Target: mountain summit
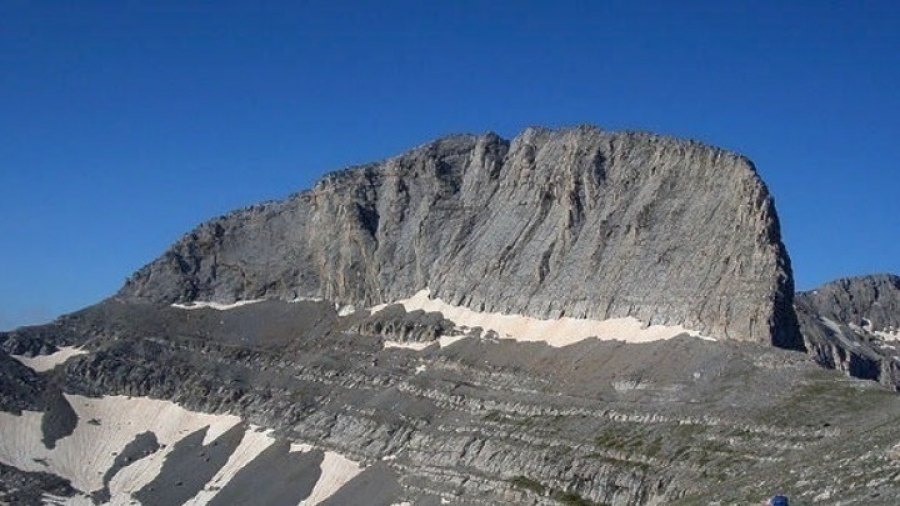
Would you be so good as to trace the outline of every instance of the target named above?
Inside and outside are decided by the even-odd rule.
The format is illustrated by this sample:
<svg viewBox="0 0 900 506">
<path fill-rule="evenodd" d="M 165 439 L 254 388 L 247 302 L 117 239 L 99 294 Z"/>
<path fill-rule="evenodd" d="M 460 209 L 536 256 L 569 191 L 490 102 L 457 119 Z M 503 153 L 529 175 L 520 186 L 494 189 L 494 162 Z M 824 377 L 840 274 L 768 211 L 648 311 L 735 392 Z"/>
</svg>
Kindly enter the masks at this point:
<svg viewBox="0 0 900 506">
<path fill-rule="evenodd" d="M 797 296 L 772 199 L 748 159 L 694 142 L 640 133 L 617 133 L 581 127 L 563 130 L 529 129 L 509 142 L 494 134 L 449 136 L 381 162 L 326 175 L 314 188 L 278 202 L 263 203 L 204 223 L 130 278 L 118 295 L 45 325 L 0 332 L 0 504 L 127 504 L 387 506 L 494 505 L 743 506 L 785 493 L 796 503 L 895 505 L 900 494 L 900 403 L 900 277 L 883 275 L 840 280 Z"/>
<path fill-rule="evenodd" d="M 616 133 L 589 127 L 560 130 L 529 128 L 510 142 L 494 134 L 448 136 L 387 160 L 326 175 L 314 188 L 285 200 L 249 207 L 203 224 L 129 279 L 118 296 L 169 304 L 202 301 L 229 303 L 239 300 L 321 298 L 360 308 L 400 300 L 427 288 L 436 298 L 477 311 L 519 314 L 539 318 L 573 317 L 597 320 L 632 317 L 647 325 L 679 325 L 713 338 L 760 342 L 795 349 L 803 348 L 792 306 L 793 284 L 789 258 L 781 241 L 779 225 L 771 197 L 747 158 L 697 143 L 642 133 Z"/>
</svg>

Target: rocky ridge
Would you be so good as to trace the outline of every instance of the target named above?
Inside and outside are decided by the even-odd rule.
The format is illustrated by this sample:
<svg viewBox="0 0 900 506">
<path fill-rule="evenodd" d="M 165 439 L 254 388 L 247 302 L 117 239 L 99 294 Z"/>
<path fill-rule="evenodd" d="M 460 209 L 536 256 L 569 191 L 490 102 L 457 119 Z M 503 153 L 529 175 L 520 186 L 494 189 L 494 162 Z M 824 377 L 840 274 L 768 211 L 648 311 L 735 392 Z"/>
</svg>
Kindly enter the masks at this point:
<svg viewBox="0 0 900 506">
<path fill-rule="evenodd" d="M 798 306 L 807 311 L 838 322 L 852 323 L 859 327 L 875 332 L 892 333 L 900 332 L 900 276 L 889 274 L 876 274 L 835 280 L 813 290 L 799 293 L 796 298 Z"/>
<path fill-rule="evenodd" d="M 874 380 L 895 389 L 900 388 L 900 311 L 900 277 L 888 274 L 881 274 L 835 280 L 814 290 L 797 294 L 796 303 L 798 317 L 807 347 L 816 360 L 827 367 L 836 368 L 856 377 Z"/>
</svg>

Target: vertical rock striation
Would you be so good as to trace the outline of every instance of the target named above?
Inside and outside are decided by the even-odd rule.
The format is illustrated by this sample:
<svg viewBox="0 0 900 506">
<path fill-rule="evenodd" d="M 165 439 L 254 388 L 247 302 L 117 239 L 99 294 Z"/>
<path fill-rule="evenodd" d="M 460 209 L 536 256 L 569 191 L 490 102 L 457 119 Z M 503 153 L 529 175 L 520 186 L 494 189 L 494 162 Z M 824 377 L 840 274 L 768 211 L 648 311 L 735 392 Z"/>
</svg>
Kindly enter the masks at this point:
<svg viewBox="0 0 900 506">
<path fill-rule="evenodd" d="M 803 348 L 794 313 L 792 275 L 772 200 L 750 161 L 739 155 L 697 143 L 642 133 L 615 133 L 587 126 L 563 130 L 529 129 L 510 142 L 494 134 L 450 136 L 384 161 L 328 174 L 311 189 L 281 201 L 253 206 L 204 223 L 130 278 L 118 296 L 163 303 L 205 300 L 228 302 L 242 299 L 320 297 L 344 304 L 363 306 L 399 300 L 425 288 L 444 301 L 482 311 L 517 313 L 546 319 L 564 316 L 600 319 L 631 316 L 649 324 L 679 324 L 713 337 L 768 343 L 790 348 Z"/>
</svg>

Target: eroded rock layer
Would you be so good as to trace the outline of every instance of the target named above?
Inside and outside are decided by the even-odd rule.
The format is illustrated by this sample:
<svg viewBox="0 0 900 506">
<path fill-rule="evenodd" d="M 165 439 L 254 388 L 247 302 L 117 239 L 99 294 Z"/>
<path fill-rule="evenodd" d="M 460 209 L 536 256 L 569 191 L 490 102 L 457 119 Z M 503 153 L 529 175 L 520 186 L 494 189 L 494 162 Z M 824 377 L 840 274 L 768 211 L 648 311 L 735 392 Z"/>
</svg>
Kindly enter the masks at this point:
<svg viewBox="0 0 900 506">
<path fill-rule="evenodd" d="M 867 381 L 851 380 L 816 366 L 803 354 L 754 343 L 703 340 L 686 336 L 640 344 L 589 339 L 561 347 L 506 339 L 456 327 L 438 314 L 392 308 L 341 315 L 331 303 L 265 301 L 222 310 L 207 307 L 193 310 L 112 300 L 62 318 L 50 325 L 0 334 L 0 343 L 20 342 L 62 359 L 52 368 L 31 372 L 35 388 L 15 388 L 5 393 L 9 400 L 0 416 L 0 502 L 37 504 L 45 493 L 65 498 L 67 504 L 299 504 L 360 506 L 433 505 L 593 505 L 630 506 L 718 504 L 732 506 L 759 504 L 775 493 L 786 493 L 794 503 L 894 505 L 900 492 L 900 424 L 895 394 Z M 464 331 L 463 336 L 449 345 L 410 349 L 387 346 L 396 339 L 430 342 Z M 0 353 L 0 370 L 20 376 L 25 356 Z M 76 336 L 67 342 L 51 341 L 53 335 Z M 71 345 L 82 353 L 61 355 Z"/>
</svg>

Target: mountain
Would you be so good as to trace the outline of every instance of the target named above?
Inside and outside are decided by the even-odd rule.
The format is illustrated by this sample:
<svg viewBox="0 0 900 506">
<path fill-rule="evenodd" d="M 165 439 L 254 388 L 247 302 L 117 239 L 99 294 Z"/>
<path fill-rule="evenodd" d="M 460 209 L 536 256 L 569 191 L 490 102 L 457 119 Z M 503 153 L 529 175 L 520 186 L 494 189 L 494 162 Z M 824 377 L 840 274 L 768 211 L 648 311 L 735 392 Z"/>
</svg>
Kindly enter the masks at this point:
<svg viewBox="0 0 900 506">
<path fill-rule="evenodd" d="M 585 127 L 559 131 L 531 128 L 509 143 L 495 135 L 447 137 L 380 163 L 328 175 L 311 190 L 283 201 L 255 206 L 203 224 L 130 279 L 119 297 L 167 303 L 201 300 L 223 302 L 269 298 L 318 297 L 361 308 L 403 299 L 427 288 L 433 297 L 479 311 L 522 314 L 539 318 L 575 317 L 599 320 L 631 316 L 647 324 L 680 325 L 712 337 L 771 343 L 788 348 L 803 347 L 792 312 L 793 280 L 771 197 L 746 157 L 694 143 L 637 133 L 616 133 Z"/>
<path fill-rule="evenodd" d="M 859 327 L 875 332 L 896 333 L 900 328 L 900 275 L 881 274 L 835 280 L 809 292 L 802 292 L 797 296 L 799 306 L 824 318 L 839 322 L 854 323 Z"/>
<path fill-rule="evenodd" d="M 493 135 L 447 137 L 378 163 L 327 175 L 310 190 L 205 222 L 131 277 L 116 296 L 45 325 L 0 333 L 0 503 L 362 505 L 747 505 L 783 492 L 798 503 L 894 505 L 900 494 L 900 409 L 890 376 L 894 361 L 886 352 L 898 328 L 897 277 L 879 276 L 837 282 L 795 297 L 790 265 L 772 199 L 747 158 L 697 143 L 642 133 L 619 133 L 583 127 L 563 130 L 529 129 L 510 142 Z"/>
<path fill-rule="evenodd" d="M 797 309 L 807 346 L 821 364 L 845 371 L 854 376 L 878 381 L 892 388 L 900 388 L 900 356 L 896 344 L 900 339 L 900 276 L 882 274 L 842 279 L 828 283 L 814 290 L 798 294 L 796 301 Z"/>
</svg>

